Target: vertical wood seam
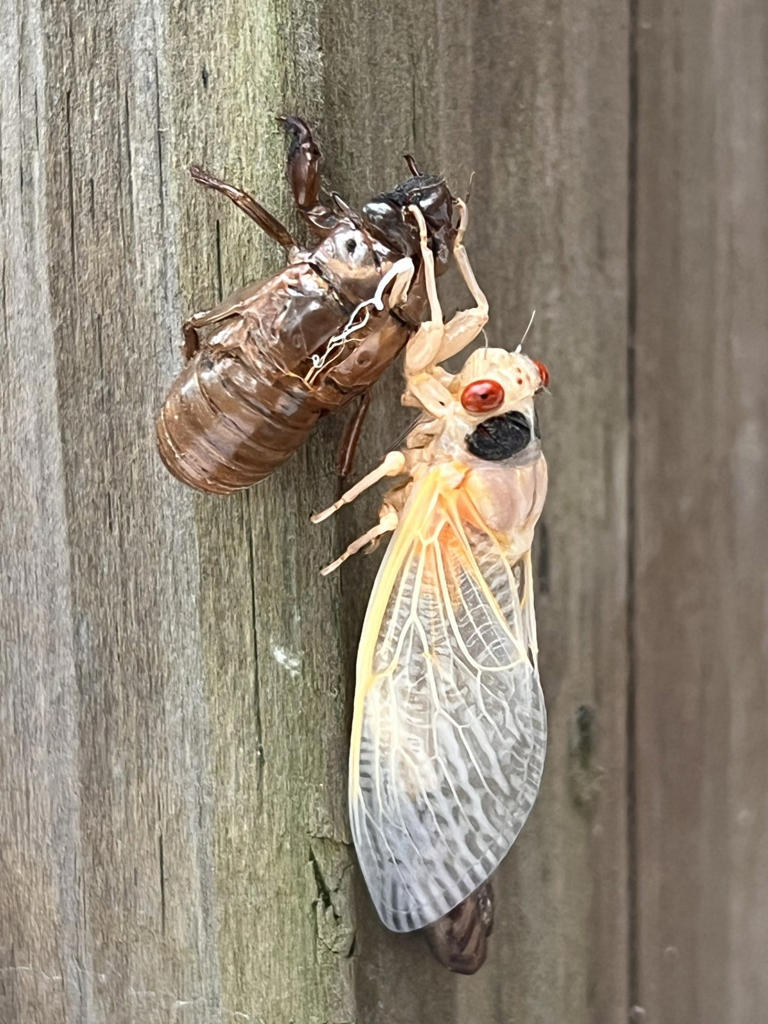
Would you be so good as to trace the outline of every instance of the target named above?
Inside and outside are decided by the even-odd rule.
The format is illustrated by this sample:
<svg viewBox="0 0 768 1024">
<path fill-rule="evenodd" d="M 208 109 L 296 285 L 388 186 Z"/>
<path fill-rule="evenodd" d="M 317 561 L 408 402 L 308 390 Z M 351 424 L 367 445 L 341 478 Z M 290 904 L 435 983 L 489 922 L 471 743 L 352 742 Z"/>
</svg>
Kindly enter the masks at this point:
<svg viewBox="0 0 768 1024">
<path fill-rule="evenodd" d="M 635 627 L 636 551 L 637 528 L 636 519 L 636 437 L 635 340 L 637 305 L 637 203 L 639 90 L 638 81 L 638 24 L 640 0 L 628 0 L 628 124 L 627 307 L 627 377 L 626 381 L 628 446 L 627 453 L 626 630 L 627 671 L 626 737 L 627 865 L 627 982 L 630 1008 L 639 1005 L 638 920 L 637 780 L 635 768 L 636 756 L 636 646 Z"/>
</svg>

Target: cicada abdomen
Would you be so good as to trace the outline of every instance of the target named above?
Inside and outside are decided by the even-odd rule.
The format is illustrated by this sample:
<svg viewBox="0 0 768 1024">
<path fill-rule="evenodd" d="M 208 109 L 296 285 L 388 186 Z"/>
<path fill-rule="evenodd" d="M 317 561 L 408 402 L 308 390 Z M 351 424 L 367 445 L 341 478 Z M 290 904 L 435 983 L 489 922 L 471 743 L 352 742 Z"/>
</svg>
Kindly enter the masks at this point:
<svg viewBox="0 0 768 1024">
<path fill-rule="evenodd" d="M 488 939 L 492 932 L 494 907 L 492 885 L 488 881 L 436 922 L 425 927 L 424 934 L 435 957 L 452 972 L 463 974 L 474 974 L 485 962 Z"/>
</svg>

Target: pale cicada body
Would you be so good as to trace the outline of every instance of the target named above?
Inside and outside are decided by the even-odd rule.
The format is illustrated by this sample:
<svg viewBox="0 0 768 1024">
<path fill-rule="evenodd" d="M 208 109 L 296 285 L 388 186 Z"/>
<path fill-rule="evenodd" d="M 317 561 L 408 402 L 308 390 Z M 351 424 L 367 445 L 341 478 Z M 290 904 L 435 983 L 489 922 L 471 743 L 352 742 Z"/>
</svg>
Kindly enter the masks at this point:
<svg viewBox="0 0 768 1024">
<path fill-rule="evenodd" d="M 359 646 L 355 705 L 350 754 L 349 805 L 354 840 L 363 874 L 381 919 L 393 931 L 408 931 L 428 926 L 450 912 L 490 877 L 522 829 L 538 793 L 546 746 L 546 714 L 538 674 L 531 560 L 532 535 L 546 496 L 547 474 L 534 408 L 534 395 L 548 383 L 547 368 L 518 351 L 479 349 L 454 376 L 437 365 L 477 336 L 488 311 L 461 249 L 455 255 L 479 304 L 444 325 L 433 293 L 432 317 L 406 347 L 406 403 L 424 411 L 402 451 L 390 453 L 381 466 L 314 520 L 319 521 L 383 476 L 407 474 L 408 480 L 385 496 L 379 524 L 357 541 L 326 572 L 382 533 L 394 531 L 370 598 Z"/>
</svg>

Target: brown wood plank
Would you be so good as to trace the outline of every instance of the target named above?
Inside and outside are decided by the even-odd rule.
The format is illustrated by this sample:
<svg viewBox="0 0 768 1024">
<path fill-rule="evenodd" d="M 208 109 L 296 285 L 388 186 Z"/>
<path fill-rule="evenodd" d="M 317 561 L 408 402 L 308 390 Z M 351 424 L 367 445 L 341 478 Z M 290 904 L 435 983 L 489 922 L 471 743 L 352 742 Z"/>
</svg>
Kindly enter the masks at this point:
<svg viewBox="0 0 768 1024">
<path fill-rule="evenodd" d="M 74 961 L 84 942 L 78 919 L 76 843 L 71 824 L 79 814 L 79 799 L 73 780 L 76 774 L 78 727 L 69 561 L 63 497 L 63 466 L 53 340 L 55 326 L 47 300 L 49 282 L 45 241 L 33 229 L 39 214 L 33 187 L 40 168 L 33 85 L 40 66 L 24 48 L 19 23 L 4 9 L 0 17 L 4 46 L 4 72 L 0 86 L 3 155 L 1 199 L 2 321 L 0 353 L 4 370 L 0 394 L 0 455 L 3 484 L 0 518 L 0 874 L 0 1020 L 76 1020 L 72 985 L 76 982 Z M 27 30 L 34 34 L 40 29 L 33 19 Z"/>
<path fill-rule="evenodd" d="M 593 4 L 578 10 L 533 2 L 501 16 L 497 4 L 474 7 L 459 19 L 441 5 L 427 8 L 424 22 L 432 27 L 429 48 L 416 50 L 417 97 L 414 152 L 448 170 L 460 189 L 474 169 L 470 247 L 475 268 L 491 302 L 490 344 L 516 345 L 535 306 L 538 323 L 526 347 L 551 366 L 554 395 L 539 403 L 552 484 L 544 519 L 547 570 L 537 595 L 543 678 L 550 718 L 550 745 L 542 795 L 524 832 L 496 879 L 498 916 L 486 966 L 475 978 L 454 980 L 455 1007 L 449 1019 L 485 1022 L 622 1019 L 626 1012 L 625 705 L 625 481 L 626 475 L 625 334 L 627 89 L 625 17 L 612 5 Z M 442 1019 L 445 988 L 411 939 L 405 964 L 401 938 L 383 935 L 363 902 L 361 955 L 358 959 L 363 1018 L 405 1022 Z M 583 770 L 570 750 L 579 707 L 594 708 L 595 748 Z M 363 600 L 374 570 L 346 569 L 344 584 Z M 369 465 L 384 451 L 390 432 L 382 436 Z M 455 306 L 467 300 L 461 288 L 449 292 Z M 372 522 L 374 498 L 367 516 L 356 523 Z"/>
<path fill-rule="evenodd" d="M 626 12 L 602 0 L 579 7 L 529 0 L 519 6 L 394 3 L 373 8 L 345 2 L 169 4 L 148 0 L 42 5 L 20 1 L 2 11 L 2 164 L 3 239 L 2 540 L 2 649 L 0 830 L 4 838 L 0 860 L 0 1020 L 15 1024 L 250 1021 L 264 1024 L 447 1021 L 620 1020 L 626 1008 L 625 750 L 626 202 Z M 307 515 L 334 495 L 333 454 L 343 424 L 328 421 L 294 461 L 248 495 L 225 500 L 196 497 L 168 478 L 155 455 L 151 419 L 177 366 L 180 320 L 233 287 L 277 268 L 280 255 L 245 219 L 192 186 L 185 168 L 193 160 L 248 186 L 281 217 L 291 218 L 282 173 L 284 147 L 271 115 L 297 110 L 319 123 L 333 184 L 355 201 L 402 178 L 406 148 L 462 190 L 475 169 L 471 253 L 492 305 L 491 343 L 515 344 L 535 304 L 538 325 L 528 346 L 553 369 L 553 397 L 541 403 L 553 487 L 539 542 L 541 647 L 552 737 L 544 790 L 530 825 L 497 880 L 497 922 L 487 966 L 471 981 L 450 976 L 434 962 L 420 937 L 392 937 L 379 926 L 357 876 L 345 819 L 346 753 L 355 644 L 377 557 L 361 559 L 334 580 L 320 581 L 316 569 L 375 516 L 377 494 L 323 529 L 310 529 Z M 396 404 L 400 383 L 394 372 L 380 387 L 358 460 L 361 471 L 394 442 L 409 418 Z M 446 306 L 466 301 L 455 279 L 445 282 Z"/>
<path fill-rule="evenodd" d="M 750 1024 L 765 1018 L 768 984 L 763 966 L 768 954 L 768 828 L 768 721 L 765 685 L 765 643 L 768 552 L 765 542 L 768 357 L 765 341 L 768 328 L 768 212 L 764 198 L 768 162 L 768 24 L 763 3 L 748 1 L 667 4 L 640 0 L 638 34 L 638 127 L 636 403 L 636 619 L 634 636 L 637 743 L 638 1002 L 647 1020 L 667 1024 Z"/>
</svg>

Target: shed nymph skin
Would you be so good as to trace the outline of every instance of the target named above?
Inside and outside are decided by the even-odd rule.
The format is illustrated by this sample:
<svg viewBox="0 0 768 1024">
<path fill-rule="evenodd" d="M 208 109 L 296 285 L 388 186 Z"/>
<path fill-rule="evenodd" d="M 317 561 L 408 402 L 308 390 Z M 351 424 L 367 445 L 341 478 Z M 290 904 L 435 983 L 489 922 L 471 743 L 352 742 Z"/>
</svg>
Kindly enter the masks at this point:
<svg viewBox="0 0 768 1024">
<path fill-rule="evenodd" d="M 170 389 L 156 420 L 157 451 L 169 471 L 182 482 L 207 493 L 228 494 L 258 483 L 296 452 L 322 417 L 359 400 L 343 439 L 337 468 L 342 477 L 349 470 L 372 387 L 419 328 L 428 307 L 423 277 L 443 271 L 462 240 L 456 215 L 459 204 L 442 178 L 421 173 L 410 158 L 411 178 L 355 211 L 333 192 L 330 205 L 320 199 L 320 151 L 308 125 L 298 117 L 281 118 L 291 139 L 286 170 L 297 209 L 315 239 L 307 248 L 299 245 L 285 227 L 250 194 L 198 168 L 190 169 L 196 182 L 227 197 L 286 250 L 286 267 L 267 280 L 243 287 L 210 309 L 193 314 L 183 325 L 185 364 Z M 420 244 L 425 231 L 428 245 Z"/>
</svg>

